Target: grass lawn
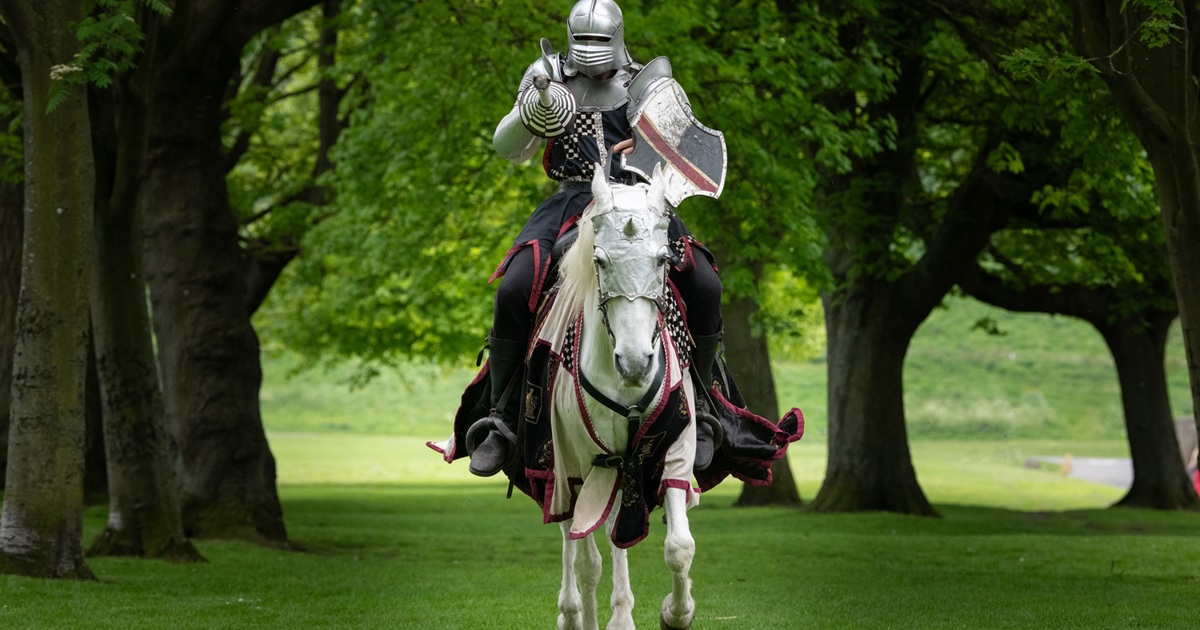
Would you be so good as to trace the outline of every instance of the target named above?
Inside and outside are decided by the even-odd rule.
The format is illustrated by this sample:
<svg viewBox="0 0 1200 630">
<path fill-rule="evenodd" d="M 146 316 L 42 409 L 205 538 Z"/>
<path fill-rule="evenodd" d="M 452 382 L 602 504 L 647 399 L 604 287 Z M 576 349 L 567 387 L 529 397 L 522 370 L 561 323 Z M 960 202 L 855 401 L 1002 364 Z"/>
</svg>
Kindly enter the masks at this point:
<svg viewBox="0 0 1200 630">
<path fill-rule="evenodd" d="M 914 458 L 922 484 L 943 518 L 929 519 L 883 514 L 817 515 L 786 508 L 736 509 L 730 506 L 740 487 L 732 481 L 707 494 L 690 516 L 698 551 L 693 573 L 698 628 L 1193 628 L 1200 583 L 1200 519 L 1195 515 L 1100 509 L 1120 494 L 1114 489 L 1064 478 L 1052 471 L 1023 469 L 1017 452 L 1031 445 L 927 441 L 914 443 Z M 542 525 L 535 503 L 521 495 L 506 501 L 503 481 L 471 478 L 463 462 L 446 465 L 416 437 L 274 433 L 270 438 L 279 463 L 280 490 L 291 537 L 308 550 L 297 554 L 233 542 L 199 541 L 209 563 L 183 567 L 155 561 L 91 558 L 98 583 L 69 583 L 1 577 L 0 628 L 549 628 L 554 624 L 560 549 L 558 527 Z M 656 627 L 657 607 L 670 586 L 661 551 L 662 526 L 652 517 L 652 534 L 630 552 L 636 619 L 641 627 Z M 800 442 L 792 460 L 804 496 L 811 499 L 823 466 L 823 444 Z M 88 540 L 103 527 L 103 509 L 93 508 L 85 517 Z"/>
<path fill-rule="evenodd" d="M 1200 515 L 1105 509 L 1122 495 L 1119 489 L 1062 477 L 1053 469 L 1024 467 L 1030 455 L 1127 456 L 1115 374 L 1097 334 L 1075 321 L 1012 315 L 960 301 L 931 318 L 914 339 L 904 373 L 911 448 L 919 482 L 942 518 L 921 518 L 884 514 L 822 515 L 786 508 L 732 509 L 741 484 L 730 480 L 705 496 L 690 517 L 698 551 L 692 574 L 698 609 L 695 627 L 743 629 L 870 628 L 1195 628 L 1200 591 Z M 184 566 L 141 560 L 91 558 L 98 582 L 69 583 L 0 576 L 0 628 L 161 629 L 280 628 L 517 629 L 553 627 L 560 568 L 559 528 L 543 525 L 536 505 L 522 494 L 505 500 L 505 482 L 469 476 L 465 462 L 447 466 L 423 442 L 446 437 L 457 396 L 474 370 L 414 365 L 384 374 L 363 389 L 350 390 L 351 369 L 283 378 L 295 361 L 277 357 L 267 362 L 262 399 L 289 534 L 306 552 L 264 549 L 236 542 L 196 541 L 209 563 Z M 825 366 L 819 360 L 775 365 L 781 403 L 804 408 L 808 430 L 788 456 L 803 499 L 813 498 L 823 476 L 826 455 Z M 649 538 L 630 550 L 636 620 L 642 628 L 657 628 L 657 609 L 670 584 L 661 549 L 663 528 L 654 514 Z M 1191 413 L 1177 339 L 1167 354 L 1172 397 L 1178 413 Z M 84 517 L 88 542 L 104 527 L 105 509 L 92 507 Z M 967 332 L 980 317 L 992 317 L 1005 336 Z"/>
</svg>

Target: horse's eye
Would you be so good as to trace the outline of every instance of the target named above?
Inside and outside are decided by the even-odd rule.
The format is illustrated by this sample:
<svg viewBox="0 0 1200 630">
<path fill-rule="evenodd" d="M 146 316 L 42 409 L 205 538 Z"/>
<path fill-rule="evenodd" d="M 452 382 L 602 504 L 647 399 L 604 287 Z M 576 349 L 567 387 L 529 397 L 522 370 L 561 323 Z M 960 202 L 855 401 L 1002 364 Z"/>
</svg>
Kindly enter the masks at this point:
<svg viewBox="0 0 1200 630">
<path fill-rule="evenodd" d="M 609 258 L 607 254 L 602 249 L 598 249 L 594 251 L 593 260 L 597 267 L 602 268 L 606 267 L 609 262 Z"/>
</svg>

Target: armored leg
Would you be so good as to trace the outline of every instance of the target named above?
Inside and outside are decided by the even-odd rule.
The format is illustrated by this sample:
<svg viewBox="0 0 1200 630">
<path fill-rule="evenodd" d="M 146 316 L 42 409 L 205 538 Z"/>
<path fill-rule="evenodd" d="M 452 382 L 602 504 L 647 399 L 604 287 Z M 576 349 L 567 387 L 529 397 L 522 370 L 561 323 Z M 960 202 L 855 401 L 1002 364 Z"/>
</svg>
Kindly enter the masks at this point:
<svg viewBox="0 0 1200 630">
<path fill-rule="evenodd" d="M 516 440 L 515 431 L 505 418 L 502 395 L 512 379 L 518 375 L 523 365 L 525 342 L 489 337 L 490 356 L 489 361 L 492 409 L 489 416 L 478 421 L 472 426 L 467 435 L 467 448 L 470 458 L 469 471 L 477 476 L 491 476 L 499 472 L 509 460 Z"/>
<path fill-rule="evenodd" d="M 489 342 L 490 353 L 489 360 L 491 399 L 491 414 L 475 422 L 467 433 L 466 446 L 471 459 L 469 468 L 472 473 L 481 476 L 491 476 L 500 471 L 509 460 L 516 440 L 515 427 L 506 420 L 501 398 L 505 389 L 521 370 L 532 325 L 529 301 L 534 288 L 537 267 L 533 249 L 526 247 L 513 254 L 495 297 L 493 327 Z M 510 397 L 517 400 L 521 392 L 515 392 Z"/>
<path fill-rule="evenodd" d="M 711 399 L 707 392 L 712 386 L 712 370 L 719 348 L 721 334 L 717 333 L 712 335 L 693 335 L 695 346 L 692 356 L 693 369 L 697 379 L 696 434 L 697 438 L 694 466 L 695 470 L 704 470 L 710 465 L 719 439 L 720 425 L 711 408 Z"/>
</svg>

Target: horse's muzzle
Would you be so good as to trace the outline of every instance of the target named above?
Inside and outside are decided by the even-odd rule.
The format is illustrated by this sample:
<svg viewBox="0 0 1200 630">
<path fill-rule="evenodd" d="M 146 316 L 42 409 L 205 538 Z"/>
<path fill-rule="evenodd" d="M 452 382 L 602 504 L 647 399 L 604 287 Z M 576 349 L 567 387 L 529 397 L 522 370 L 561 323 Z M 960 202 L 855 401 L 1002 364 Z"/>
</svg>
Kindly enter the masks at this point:
<svg viewBox="0 0 1200 630">
<path fill-rule="evenodd" d="M 631 387 L 643 387 L 647 385 L 654 372 L 654 363 L 657 353 L 651 352 L 634 358 L 618 353 L 614 355 L 615 366 L 625 385 Z"/>
</svg>

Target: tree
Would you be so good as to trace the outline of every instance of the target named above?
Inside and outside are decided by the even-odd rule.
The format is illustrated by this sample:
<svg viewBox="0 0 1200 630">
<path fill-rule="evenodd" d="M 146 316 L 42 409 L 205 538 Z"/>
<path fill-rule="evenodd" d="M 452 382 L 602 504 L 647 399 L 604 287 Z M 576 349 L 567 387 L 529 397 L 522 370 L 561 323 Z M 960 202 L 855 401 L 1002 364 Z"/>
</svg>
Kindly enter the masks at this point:
<svg viewBox="0 0 1200 630">
<path fill-rule="evenodd" d="M 15 54 L 15 47 L 5 25 L 0 24 L 0 46 L 11 54 L 0 55 L 0 80 L 6 86 L 13 86 L 18 92 L 12 95 L 6 90 L 0 94 L 0 152 L 0 483 L 4 482 L 4 472 L 7 454 L 13 348 L 15 341 L 16 306 L 20 287 L 21 249 L 23 229 L 23 196 L 21 140 L 19 105 L 20 72 Z"/>
<path fill-rule="evenodd" d="M 761 328 L 755 330 L 751 325 L 759 311 L 759 304 L 746 296 L 732 298 L 725 310 L 726 321 L 747 322 L 742 325 L 726 327 L 726 354 L 730 368 L 734 373 L 748 408 L 768 418 L 778 418 L 779 405 L 772 373 L 767 338 Z M 735 505 L 743 506 L 772 505 L 798 505 L 802 503 L 786 455 L 772 464 L 772 483 L 767 486 L 756 486 L 746 483 Z"/>
<path fill-rule="evenodd" d="M 985 247 L 992 233 L 1013 217 L 1036 212 L 1033 194 L 1069 168 L 1050 151 L 1035 152 L 1050 168 L 1011 169 L 1011 153 L 1039 139 L 1046 131 L 1038 93 L 1010 83 L 998 70 L 995 50 L 1009 48 L 1038 27 L 1027 13 L 1006 4 L 878 2 L 843 13 L 836 38 L 848 56 L 872 51 L 883 70 L 862 83 L 851 83 L 824 100 L 829 108 L 845 117 L 885 121 L 893 131 L 880 135 L 878 150 L 850 157 L 850 164 L 828 173 L 817 194 L 826 221 L 825 260 L 834 280 L 824 295 L 828 344 L 830 451 L 825 482 L 809 508 L 817 510 L 887 510 L 923 514 L 934 514 L 917 482 L 908 450 L 902 391 L 902 368 L 911 336 Z"/>
<path fill-rule="evenodd" d="M 962 286 L 973 296 L 999 307 L 1017 311 L 1064 314 L 1089 322 L 1101 333 L 1111 352 L 1118 372 L 1126 428 L 1132 457 L 1134 475 L 1132 487 L 1116 506 L 1162 509 L 1197 509 L 1200 503 L 1180 458 L 1166 385 L 1164 365 L 1167 334 L 1177 315 L 1171 299 L 1143 302 L 1138 309 L 1127 309 L 1130 293 L 1152 291 L 1156 288 L 1170 296 L 1169 277 L 1158 273 L 1156 282 L 1145 284 L 1132 280 L 1118 284 L 1094 285 L 1082 283 L 1034 283 L 1009 257 L 996 255 L 1010 272 L 1024 278 L 1013 285 L 979 268 L 964 276 Z"/>
<path fill-rule="evenodd" d="M 15 39 L 23 80 L 25 139 L 25 227 L 13 368 L 8 470 L 0 529 L 0 572 L 45 577 L 88 579 L 93 577 L 82 555 L 82 475 L 85 432 L 84 415 L 84 386 L 89 339 L 87 306 L 94 181 L 86 95 L 79 90 L 60 98 L 51 112 L 51 79 L 76 70 L 67 64 L 82 48 L 71 25 L 84 18 L 81 0 L 51 0 L 36 4 L 5 0 L 0 10 Z"/>
<path fill-rule="evenodd" d="M 917 483 L 907 445 L 901 375 L 908 343 L 919 325 L 953 283 L 954 266 L 977 255 L 996 205 L 987 199 L 987 170 L 979 159 L 951 201 L 938 233 L 916 261 L 895 260 L 894 240 L 901 235 L 906 201 L 916 193 L 911 176 L 915 166 L 921 102 L 927 99 L 925 77 L 930 72 L 922 52 L 933 35 L 933 25 L 919 15 L 890 7 L 876 24 L 850 20 L 842 25 L 838 38 L 848 54 L 870 47 L 891 32 L 908 32 L 901 45 L 881 53 L 893 60 L 894 81 L 890 94 L 876 86 L 862 115 L 895 122 L 895 138 L 879 153 L 858 159 L 851 172 L 833 177 L 823 205 L 830 218 L 824 256 L 833 274 L 833 287 L 823 295 L 826 318 L 829 373 L 828 387 L 829 455 L 825 480 L 809 508 L 822 511 L 885 510 L 927 515 L 935 514 Z M 848 111 L 858 108 L 851 84 L 830 109 Z"/>
<path fill-rule="evenodd" d="M 811 214 L 812 163 L 796 159 L 796 149 L 805 143 L 811 130 L 820 126 L 825 112 L 807 104 L 812 92 L 824 89 L 819 81 L 797 70 L 805 60 L 827 53 L 819 15 L 773 2 L 710 3 L 684 2 L 648 5 L 644 15 L 631 15 L 629 30 L 641 49 L 669 55 L 677 79 L 685 86 L 698 119 L 725 132 L 730 158 L 726 188 L 718 204 L 698 198 L 681 204 L 679 211 L 699 238 L 716 253 L 725 287 L 724 333 L 726 357 L 750 410 L 775 419 L 780 407 L 772 375 L 768 337 L 760 319 L 764 277 L 783 266 L 807 275 L 820 275 L 818 250 L 810 246 L 820 236 Z M 800 498 L 786 457 L 774 463 L 771 486 L 744 485 L 738 505 L 800 504 Z M 804 406 L 804 401 L 785 401 L 784 407 Z M 850 135 L 839 128 L 837 136 Z"/>
<path fill-rule="evenodd" d="M 148 114 L 146 181 L 143 194 L 145 254 L 168 424 L 180 447 L 185 534 L 198 537 L 238 538 L 278 545 L 288 544 L 275 484 L 275 463 L 267 443 L 257 402 L 261 376 L 258 339 L 247 312 L 245 267 L 225 177 L 227 161 L 222 145 L 225 99 L 239 70 L 243 48 L 258 32 L 316 4 L 317 0 L 249 1 L 226 0 L 204 3 L 179 2 L 159 35 L 161 57 L 152 80 L 152 105 Z"/>
<path fill-rule="evenodd" d="M 1065 176 L 1038 192 L 1038 212 L 1014 218 L 1004 230 L 995 234 L 980 266 L 965 274 L 959 285 L 978 298 L 1006 309 L 1064 314 L 1087 321 L 1101 334 L 1111 351 L 1117 370 L 1134 472 L 1133 487 L 1116 505 L 1168 509 L 1200 507 L 1180 459 L 1167 390 L 1164 365 L 1167 334 L 1177 314 L 1154 190 L 1154 177 L 1144 153 L 1092 74 L 1044 73 L 1037 79 L 1044 112 L 1038 117 L 1047 132 L 1019 149 L 1014 147 L 1008 159 L 1014 169 L 1033 168 L 1045 172 L 1065 172 Z M 1046 11 L 1043 48 L 1063 50 L 1067 16 Z M 1036 58 L 1029 48 L 1007 57 L 1004 65 L 1022 74 L 1026 60 Z M 1054 163 L 1071 165 L 1069 172 Z"/>
<path fill-rule="evenodd" d="M 1075 21 L 1074 37 L 1077 51 L 1085 56 L 1106 83 L 1112 97 L 1140 141 L 1154 170 L 1167 251 L 1186 351 L 1194 417 L 1200 427 L 1200 248 L 1195 247 L 1200 241 L 1200 131 L 1194 122 L 1200 102 L 1200 66 L 1196 63 L 1193 27 L 1200 18 L 1200 6 L 1177 0 L 1071 0 Z"/>
<path fill-rule="evenodd" d="M 103 421 L 103 440 L 107 466 L 109 516 L 107 526 L 89 548 L 90 555 L 133 555 L 180 561 L 202 561 L 200 554 L 184 536 L 174 452 L 167 430 L 150 331 L 150 317 L 145 298 L 145 276 L 142 263 L 140 197 L 145 158 L 146 137 L 144 119 L 149 107 L 149 78 L 154 72 L 158 11 L 141 6 L 135 21 L 151 34 L 141 47 L 141 62 L 135 69 L 119 74 L 109 88 L 92 90 L 92 128 L 97 169 L 95 263 L 92 267 L 91 307 L 95 356 Z M 134 20 L 135 15 L 116 12 L 102 19 Z"/>
</svg>

